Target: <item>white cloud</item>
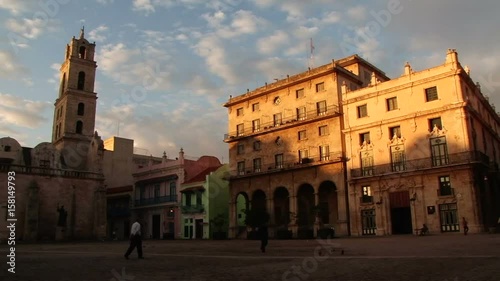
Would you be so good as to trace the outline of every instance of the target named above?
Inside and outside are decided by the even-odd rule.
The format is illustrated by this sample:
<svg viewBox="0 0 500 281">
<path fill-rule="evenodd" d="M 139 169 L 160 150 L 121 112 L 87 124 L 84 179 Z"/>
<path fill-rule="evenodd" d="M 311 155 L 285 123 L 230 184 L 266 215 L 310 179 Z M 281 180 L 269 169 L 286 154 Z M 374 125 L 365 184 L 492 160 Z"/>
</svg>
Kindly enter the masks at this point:
<svg viewBox="0 0 500 281">
<path fill-rule="evenodd" d="M 19 80 L 28 79 L 29 74 L 30 73 L 29 69 L 20 62 L 17 57 L 10 52 L 6 51 L 0 50 L 0 61 L 3 63 L 0 63 L 0 78 L 4 78 L 10 80 Z M 30 81 L 26 80 L 24 81 Z"/>
<path fill-rule="evenodd" d="M 118 83 L 140 87 L 140 91 L 147 91 L 157 89 L 168 89 L 170 86 L 169 75 L 171 66 L 168 63 L 170 57 L 164 49 L 160 49 L 151 45 L 146 45 L 142 47 L 129 48 L 122 42 L 117 44 L 107 44 L 102 47 L 99 56 L 100 64 L 105 75 L 111 77 Z"/>
<path fill-rule="evenodd" d="M 227 18 L 225 14 L 221 11 L 216 11 L 213 15 L 205 14 L 202 16 L 215 31 L 216 34 L 222 38 L 231 38 L 240 36 L 244 35 L 253 34 L 257 32 L 261 26 L 265 26 L 266 22 L 264 19 L 255 15 L 251 11 L 243 10 L 238 10 L 232 14 L 230 24 L 225 24 L 224 22 Z"/>
<path fill-rule="evenodd" d="M 18 33 L 27 38 L 32 39 L 36 38 L 40 35 L 42 34 L 43 30 L 41 27 L 42 20 L 40 19 L 30 19 L 24 18 L 23 20 L 9 19 L 6 22 L 6 26 L 9 30 L 13 32 Z"/>
<path fill-rule="evenodd" d="M 0 105 L 0 111 L 3 113 L 0 117 L 0 123 L 5 123 L 12 126 L 18 126 L 33 129 L 43 125 L 47 120 L 44 116 L 45 111 L 51 109 L 53 105 L 49 102 L 33 101 L 21 98 L 8 94 L 0 93 L 0 99 L 2 102 Z"/>
<path fill-rule="evenodd" d="M 159 156 L 165 151 L 169 157 L 176 157 L 181 147 L 183 147 L 187 155 L 197 156 L 206 155 L 219 155 L 226 151 L 225 144 L 221 142 L 226 126 L 226 111 L 218 104 L 214 108 L 209 106 L 204 102 L 197 103 L 184 99 L 169 96 L 164 98 L 172 110 L 163 110 L 159 112 L 152 112 L 146 116 L 138 114 L 139 109 L 130 105 L 118 106 L 105 112 L 97 117 L 96 127 L 100 134 L 106 138 L 116 134 L 119 125 L 120 136 L 133 139 L 136 146 L 146 150 L 152 155 Z M 203 118 L 192 118 L 192 112 L 203 112 Z M 178 130 L 181 126 L 184 130 Z M 153 107 L 148 110 L 155 110 Z"/>
<path fill-rule="evenodd" d="M 114 2 L 114 0 L 96 0 L 97 3 L 104 5 L 110 4 Z"/>
<path fill-rule="evenodd" d="M 279 2 L 280 1 L 274 0 L 253 0 L 257 6 L 267 8 L 265 7 L 269 7 Z"/>
<path fill-rule="evenodd" d="M 60 73 L 60 64 L 56 63 L 54 63 L 50 65 L 50 67 L 53 71 L 54 70 L 52 77 L 47 80 L 47 82 L 51 84 L 55 84 L 55 88 L 57 91 L 59 87 Z"/>
<path fill-rule="evenodd" d="M 108 29 L 109 28 L 105 25 L 101 25 L 96 28 L 92 30 L 88 33 L 88 39 L 92 41 L 99 42 L 103 42 L 106 40 L 106 36 L 102 33 L 105 33 Z"/>
<path fill-rule="evenodd" d="M 222 43 L 218 37 L 210 35 L 201 39 L 195 47 L 195 50 L 197 54 L 205 59 L 205 62 L 212 73 L 221 77 L 226 81 L 224 82 L 231 84 L 237 84 L 240 80 L 236 75 L 232 68 L 228 64 L 226 60 L 226 52 Z"/>
<path fill-rule="evenodd" d="M 340 22 L 342 18 L 341 13 L 340 13 L 336 11 L 333 11 L 326 14 L 322 17 L 321 22 L 327 24 L 339 23 Z"/>
<path fill-rule="evenodd" d="M 262 38 L 257 41 L 257 48 L 261 54 L 270 54 L 274 52 L 275 50 L 288 43 L 289 41 L 289 37 L 287 33 L 283 31 L 279 30 L 273 34 L 267 37 Z"/>
<path fill-rule="evenodd" d="M 365 21 L 367 17 L 367 10 L 365 6 L 363 6 L 359 5 L 359 6 L 352 7 L 347 10 L 347 14 L 350 18 L 355 20 L 358 21 Z"/>
<path fill-rule="evenodd" d="M 135 11 L 144 12 L 145 15 L 148 15 L 155 12 L 155 8 L 153 4 L 152 5 L 151 0 L 133 0 L 133 10 Z"/>
<path fill-rule="evenodd" d="M 0 0 L 0 9 L 4 9 L 9 11 L 10 13 L 14 15 L 18 15 L 22 13 L 32 11 L 39 1 L 37 0 L 25 0 L 21 1 L 17 0 Z"/>
</svg>

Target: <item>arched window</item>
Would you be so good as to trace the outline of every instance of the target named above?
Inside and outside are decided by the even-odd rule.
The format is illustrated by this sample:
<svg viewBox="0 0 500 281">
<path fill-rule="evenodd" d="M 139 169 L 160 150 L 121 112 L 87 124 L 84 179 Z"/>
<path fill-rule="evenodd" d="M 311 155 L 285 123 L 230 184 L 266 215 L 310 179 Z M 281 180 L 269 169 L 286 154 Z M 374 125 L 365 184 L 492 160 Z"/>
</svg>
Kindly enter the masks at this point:
<svg viewBox="0 0 500 281">
<path fill-rule="evenodd" d="M 79 58 L 85 59 L 86 57 L 86 48 L 83 46 L 82 45 L 79 49 Z"/>
<path fill-rule="evenodd" d="M 59 126 L 57 125 L 56 124 L 55 135 L 55 139 L 56 139 L 60 136 L 58 134 L 59 130 Z"/>
<path fill-rule="evenodd" d="M 79 103 L 78 106 L 77 114 L 81 116 L 85 115 L 84 114 L 84 107 L 85 107 L 83 103 Z"/>
<path fill-rule="evenodd" d="M 77 121 L 76 126 L 76 133 L 78 134 L 82 134 L 83 126 L 83 122 L 81 121 Z"/>
<path fill-rule="evenodd" d="M 78 83 L 77 88 L 78 90 L 82 90 L 84 89 L 85 77 L 85 72 L 81 71 L 80 71 L 78 75 Z"/>
<path fill-rule="evenodd" d="M 62 125 L 60 124 L 59 126 L 57 136 L 58 134 L 58 139 L 61 135 L 61 129 Z"/>
<path fill-rule="evenodd" d="M 61 97 L 64 91 L 65 86 L 66 74 L 67 73 L 64 73 L 61 81 L 60 88 L 60 92 L 59 96 Z"/>
</svg>

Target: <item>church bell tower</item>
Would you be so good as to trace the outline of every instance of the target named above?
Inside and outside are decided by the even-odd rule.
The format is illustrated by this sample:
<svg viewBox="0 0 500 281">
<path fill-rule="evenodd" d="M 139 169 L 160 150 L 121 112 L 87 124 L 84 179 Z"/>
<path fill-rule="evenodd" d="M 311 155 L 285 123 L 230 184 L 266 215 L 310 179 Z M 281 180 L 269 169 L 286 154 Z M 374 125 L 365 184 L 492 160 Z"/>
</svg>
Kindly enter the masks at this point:
<svg viewBox="0 0 500 281">
<path fill-rule="evenodd" d="M 95 78 L 97 65 L 94 59 L 95 47 L 95 43 L 89 43 L 85 38 L 83 27 L 78 38 L 73 37 L 70 43 L 66 46 L 65 55 L 65 59 L 60 68 L 60 86 L 58 95 L 55 104 L 53 123 L 52 142 L 56 148 L 62 153 L 64 165 L 68 168 L 79 169 L 84 169 L 89 144 L 94 134 L 96 110 L 97 93 L 94 92 Z"/>
</svg>

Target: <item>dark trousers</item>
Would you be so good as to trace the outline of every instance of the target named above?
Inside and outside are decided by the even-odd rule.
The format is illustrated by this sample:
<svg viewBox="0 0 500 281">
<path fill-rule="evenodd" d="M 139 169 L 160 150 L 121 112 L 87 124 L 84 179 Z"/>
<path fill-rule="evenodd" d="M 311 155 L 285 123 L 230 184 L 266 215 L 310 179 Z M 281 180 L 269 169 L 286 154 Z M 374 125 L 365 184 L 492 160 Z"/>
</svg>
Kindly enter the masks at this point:
<svg viewBox="0 0 500 281">
<path fill-rule="evenodd" d="M 266 239 L 262 239 L 261 242 L 261 251 L 264 252 L 265 252 L 265 247 L 267 246 L 268 242 L 268 240 Z"/>
<path fill-rule="evenodd" d="M 468 235 L 467 234 L 469 230 L 468 226 L 465 226 L 464 229 L 464 235 Z"/>
<path fill-rule="evenodd" d="M 142 246 L 142 237 L 139 235 L 135 235 L 130 238 L 130 245 L 125 255 L 127 258 L 135 248 L 136 246 L 138 255 L 139 258 L 143 257 Z"/>
</svg>

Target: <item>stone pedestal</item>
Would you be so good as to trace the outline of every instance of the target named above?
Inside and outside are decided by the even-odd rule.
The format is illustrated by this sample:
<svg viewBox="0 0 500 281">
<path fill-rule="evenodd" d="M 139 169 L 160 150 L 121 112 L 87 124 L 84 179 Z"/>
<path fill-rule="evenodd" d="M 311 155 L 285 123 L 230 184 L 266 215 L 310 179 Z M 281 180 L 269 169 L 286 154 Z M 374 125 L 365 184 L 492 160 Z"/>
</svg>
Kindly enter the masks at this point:
<svg viewBox="0 0 500 281">
<path fill-rule="evenodd" d="M 58 241 L 62 241 L 66 240 L 66 227 L 62 227 L 58 226 L 56 227 L 56 231 L 55 240 Z"/>
</svg>

